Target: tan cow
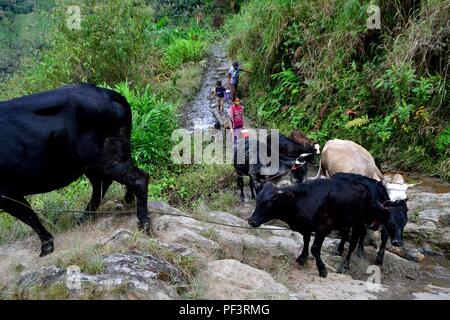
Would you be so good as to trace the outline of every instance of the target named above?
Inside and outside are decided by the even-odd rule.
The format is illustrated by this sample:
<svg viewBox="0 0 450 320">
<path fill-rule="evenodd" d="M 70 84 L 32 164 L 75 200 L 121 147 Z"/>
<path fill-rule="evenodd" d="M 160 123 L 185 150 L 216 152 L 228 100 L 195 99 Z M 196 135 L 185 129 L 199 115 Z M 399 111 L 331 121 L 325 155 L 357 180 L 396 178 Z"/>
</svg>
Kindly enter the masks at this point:
<svg viewBox="0 0 450 320">
<path fill-rule="evenodd" d="M 377 167 L 373 158 L 368 151 L 361 146 L 351 141 L 335 139 L 327 142 L 324 147 L 322 153 L 321 163 L 318 176 L 324 175 L 330 177 L 339 172 L 353 173 L 362 175 L 382 182 L 384 179 L 383 175 Z"/>
</svg>

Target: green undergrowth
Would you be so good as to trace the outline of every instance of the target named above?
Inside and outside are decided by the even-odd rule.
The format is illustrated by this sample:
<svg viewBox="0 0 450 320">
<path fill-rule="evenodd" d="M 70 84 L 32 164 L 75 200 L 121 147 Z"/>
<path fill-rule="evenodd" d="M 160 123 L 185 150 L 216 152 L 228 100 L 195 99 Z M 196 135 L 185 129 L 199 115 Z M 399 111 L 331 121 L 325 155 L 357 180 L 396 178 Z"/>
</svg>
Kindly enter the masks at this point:
<svg viewBox="0 0 450 320">
<path fill-rule="evenodd" d="M 382 9 L 381 30 L 368 30 L 367 23 L 369 2 L 356 0 L 312 1 L 267 0 L 257 1 L 247 2 L 242 9 L 241 13 L 230 18 L 225 29 L 230 32 L 229 53 L 253 71 L 250 76 L 245 75 L 242 83 L 249 83 L 242 88 L 247 96 L 246 106 L 260 126 L 274 126 L 287 133 L 293 129 L 300 129 L 323 145 L 326 141 L 336 138 L 353 140 L 367 148 L 379 162 L 386 162 L 398 169 L 421 172 L 450 179 L 450 85 L 448 80 L 450 65 L 448 18 L 450 7 L 449 1 L 435 0 L 421 3 L 420 7 L 408 6 L 407 2 L 372 1 Z"/>
</svg>

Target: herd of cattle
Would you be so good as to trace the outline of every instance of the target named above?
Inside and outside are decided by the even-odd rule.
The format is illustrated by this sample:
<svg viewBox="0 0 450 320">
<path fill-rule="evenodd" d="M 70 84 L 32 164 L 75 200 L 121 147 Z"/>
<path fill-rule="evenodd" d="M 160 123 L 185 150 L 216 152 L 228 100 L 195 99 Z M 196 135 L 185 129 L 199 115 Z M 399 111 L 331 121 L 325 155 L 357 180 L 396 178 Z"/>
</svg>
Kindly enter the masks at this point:
<svg viewBox="0 0 450 320">
<path fill-rule="evenodd" d="M 238 185 L 241 189 L 241 201 L 243 196 L 242 179 L 243 174 L 250 176 L 250 184 L 256 186 L 256 208 L 248 221 L 252 228 L 276 219 L 283 221 L 293 230 L 302 234 L 304 241 L 303 251 L 297 259 L 299 265 L 304 265 L 309 255 L 309 244 L 312 233 L 314 233 L 314 241 L 310 251 L 315 259 L 320 276 L 326 277 L 327 273 L 325 265 L 320 257 L 323 240 L 333 231 L 340 231 L 341 241 L 337 250 L 337 255 L 343 255 L 345 243 L 351 229 L 351 235 L 348 253 L 341 266 L 339 272 L 348 271 L 351 255 L 358 245 L 358 255 L 363 255 L 367 227 L 377 231 L 381 226 L 381 243 L 376 260 L 376 264 L 383 264 L 385 249 L 389 236 L 393 246 L 403 246 L 402 232 L 407 222 L 407 199 L 392 201 L 383 182 L 384 178 L 371 155 L 365 149 L 351 141 L 339 140 L 332 140 L 326 143 L 323 150 L 318 175 L 314 178 L 307 180 L 307 163 L 313 159 L 310 155 L 319 154 L 317 144 L 303 136 L 301 143 L 280 135 L 280 173 L 274 174 L 275 180 L 261 174 L 262 163 L 243 166 L 235 163 L 235 168 L 238 173 Z M 265 183 L 257 183 L 268 180 L 272 180 Z M 298 131 L 294 137 L 299 135 Z M 291 175 L 289 179 L 284 178 Z"/>
<path fill-rule="evenodd" d="M 130 202 L 135 194 L 137 201 L 137 212 L 140 228 L 149 234 L 151 224 L 147 203 L 148 174 L 134 166 L 131 159 L 130 137 L 131 133 L 131 109 L 125 98 L 116 92 L 87 84 L 77 84 L 46 92 L 31 95 L 0 103 L 0 208 L 30 226 L 38 235 L 41 241 L 41 257 L 54 251 L 53 237 L 40 222 L 38 217 L 27 202 L 24 196 L 52 191 L 68 185 L 83 175 L 89 179 L 94 189 L 85 214 L 78 219 L 83 221 L 96 210 L 112 181 L 116 181 L 127 186 L 126 200 Z M 309 241 L 314 232 L 314 241 L 310 251 L 315 259 L 320 276 L 326 277 L 327 273 L 325 265 L 320 257 L 321 246 L 326 236 L 335 229 L 342 235 L 337 253 L 343 255 L 346 239 L 352 231 L 348 253 L 341 266 L 343 272 L 347 271 L 352 252 L 358 245 L 358 252 L 363 253 L 366 229 L 381 229 L 382 242 L 377 257 L 377 263 L 383 263 L 385 247 L 389 236 L 393 246 L 401 246 L 403 229 L 407 221 L 407 211 L 406 200 L 391 201 L 383 181 L 383 176 L 370 155 L 364 148 L 350 141 L 331 140 L 323 148 L 319 173 L 315 179 L 307 179 L 307 165 L 320 151 L 319 146 L 297 131 L 291 139 L 281 135 L 279 141 L 280 173 L 270 176 L 262 176 L 262 164 L 235 164 L 242 201 L 244 200 L 243 185 L 243 175 L 249 175 L 252 196 L 256 198 L 256 209 L 248 221 L 253 228 L 275 219 L 283 220 L 292 230 L 302 233 L 304 240 L 304 249 L 296 261 L 302 266 L 309 256 Z"/>
</svg>

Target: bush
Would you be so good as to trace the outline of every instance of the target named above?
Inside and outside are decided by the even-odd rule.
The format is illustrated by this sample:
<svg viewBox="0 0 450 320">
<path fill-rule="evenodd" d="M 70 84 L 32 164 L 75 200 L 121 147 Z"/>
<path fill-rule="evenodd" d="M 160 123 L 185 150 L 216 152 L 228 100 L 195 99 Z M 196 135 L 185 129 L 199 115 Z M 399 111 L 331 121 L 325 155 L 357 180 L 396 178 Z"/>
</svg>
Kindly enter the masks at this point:
<svg viewBox="0 0 450 320">
<path fill-rule="evenodd" d="M 283 132 L 298 128 L 323 145 L 327 140 L 337 138 L 353 140 L 369 149 L 378 160 L 394 163 L 399 169 L 416 170 L 450 178 L 448 153 L 444 152 L 446 137 L 444 130 L 448 125 L 450 110 L 450 87 L 447 79 L 450 68 L 448 40 L 448 12 L 450 5 L 447 1 L 437 0 L 423 3 L 418 11 L 413 15 L 404 2 L 394 2 L 380 1 L 383 15 L 381 32 L 368 30 L 366 23 L 368 2 L 359 0 L 343 1 L 328 1 L 252 0 L 245 5 L 240 14 L 230 18 L 225 26 L 230 35 L 229 51 L 232 56 L 253 67 L 246 106 L 262 125 L 279 127 Z M 349 112 L 357 115 L 356 120 L 348 116 Z M 427 156 L 417 161 L 418 154 Z"/>
<path fill-rule="evenodd" d="M 149 86 L 142 90 L 132 90 L 126 82 L 118 85 L 114 88 L 123 95 L 131 105 L 133 120 L 133 125 L 131 141 L 132 147 L 132 155 L 135 162 L 138 166 L 152 174 L 161 174 L 165 172 L 171 164 L 170 158 L 172 146 L 171 136 L 177 125 L 177 118 L 174 106 L 166 102 L 155 94 L 150 93 Z"/>
<path fill-rule="evenodd" d="M 112 85 L 129 79 L 136 79 L 140 68 L 139 63 L 147 53 L 146 47 L 145 29 L 148 23 L 152 22 L 151 12 L 147 6 L 139 5 L 131 0 L 101 0 L 93 2 L 88 0 L 83 0 L 80 4 L 82 17 L 80 30 L 72 30 L 67 24 L 67 6 L 63 5 L 58 6 L 54 15 L 54 22 L 57 29 L 50 49 L 44 56 L 39 68 L 31 81 L 35 89 L 40 90 L 57 87 L 64 83 L 81 82 L 87 82 L 98 84 L 106 82 Z"/>
<path fill-rule="evenodd" d="M 176 39 L 172 44 L 168 46 L 164 53 L 163 64 L 169 68 L 174 69 L 178 67 L 182 64 L 187 62 L 192 61 L 196 62 L 201 60 L 204 56 L 206 52 L 207 47 L 205 42 L 186 39 Z"/>
</svg>

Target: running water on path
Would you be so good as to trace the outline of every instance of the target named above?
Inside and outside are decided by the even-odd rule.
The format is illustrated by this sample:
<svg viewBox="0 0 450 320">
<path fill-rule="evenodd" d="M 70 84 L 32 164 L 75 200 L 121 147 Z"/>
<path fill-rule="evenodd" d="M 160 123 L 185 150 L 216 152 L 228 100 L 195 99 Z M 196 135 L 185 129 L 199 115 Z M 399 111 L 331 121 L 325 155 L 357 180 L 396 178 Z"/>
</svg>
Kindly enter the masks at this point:
<svg viewBox="0 0 450 320">
<path fill-rule="evenodd" d="M 207 68 L 203 77 L 201 87 L 196 96 L 185 109 L 185 117 L 182 121 L 182 126 L 191 131 L 196 130 L 207 130 L 213 128 L 217 122 L 213 112 L 217 107 L 217 97 L 213 94 L 217 81 L 220 80 L 225 87 L 227 83 L 226 73 L 232 62 L 228 59 L 225 49 L 219 44 L 211 45 L 209 58 L 207 64 Z M 229 102 L 225 102 L 225 112 L 229 107 Z"/>
</svg>

